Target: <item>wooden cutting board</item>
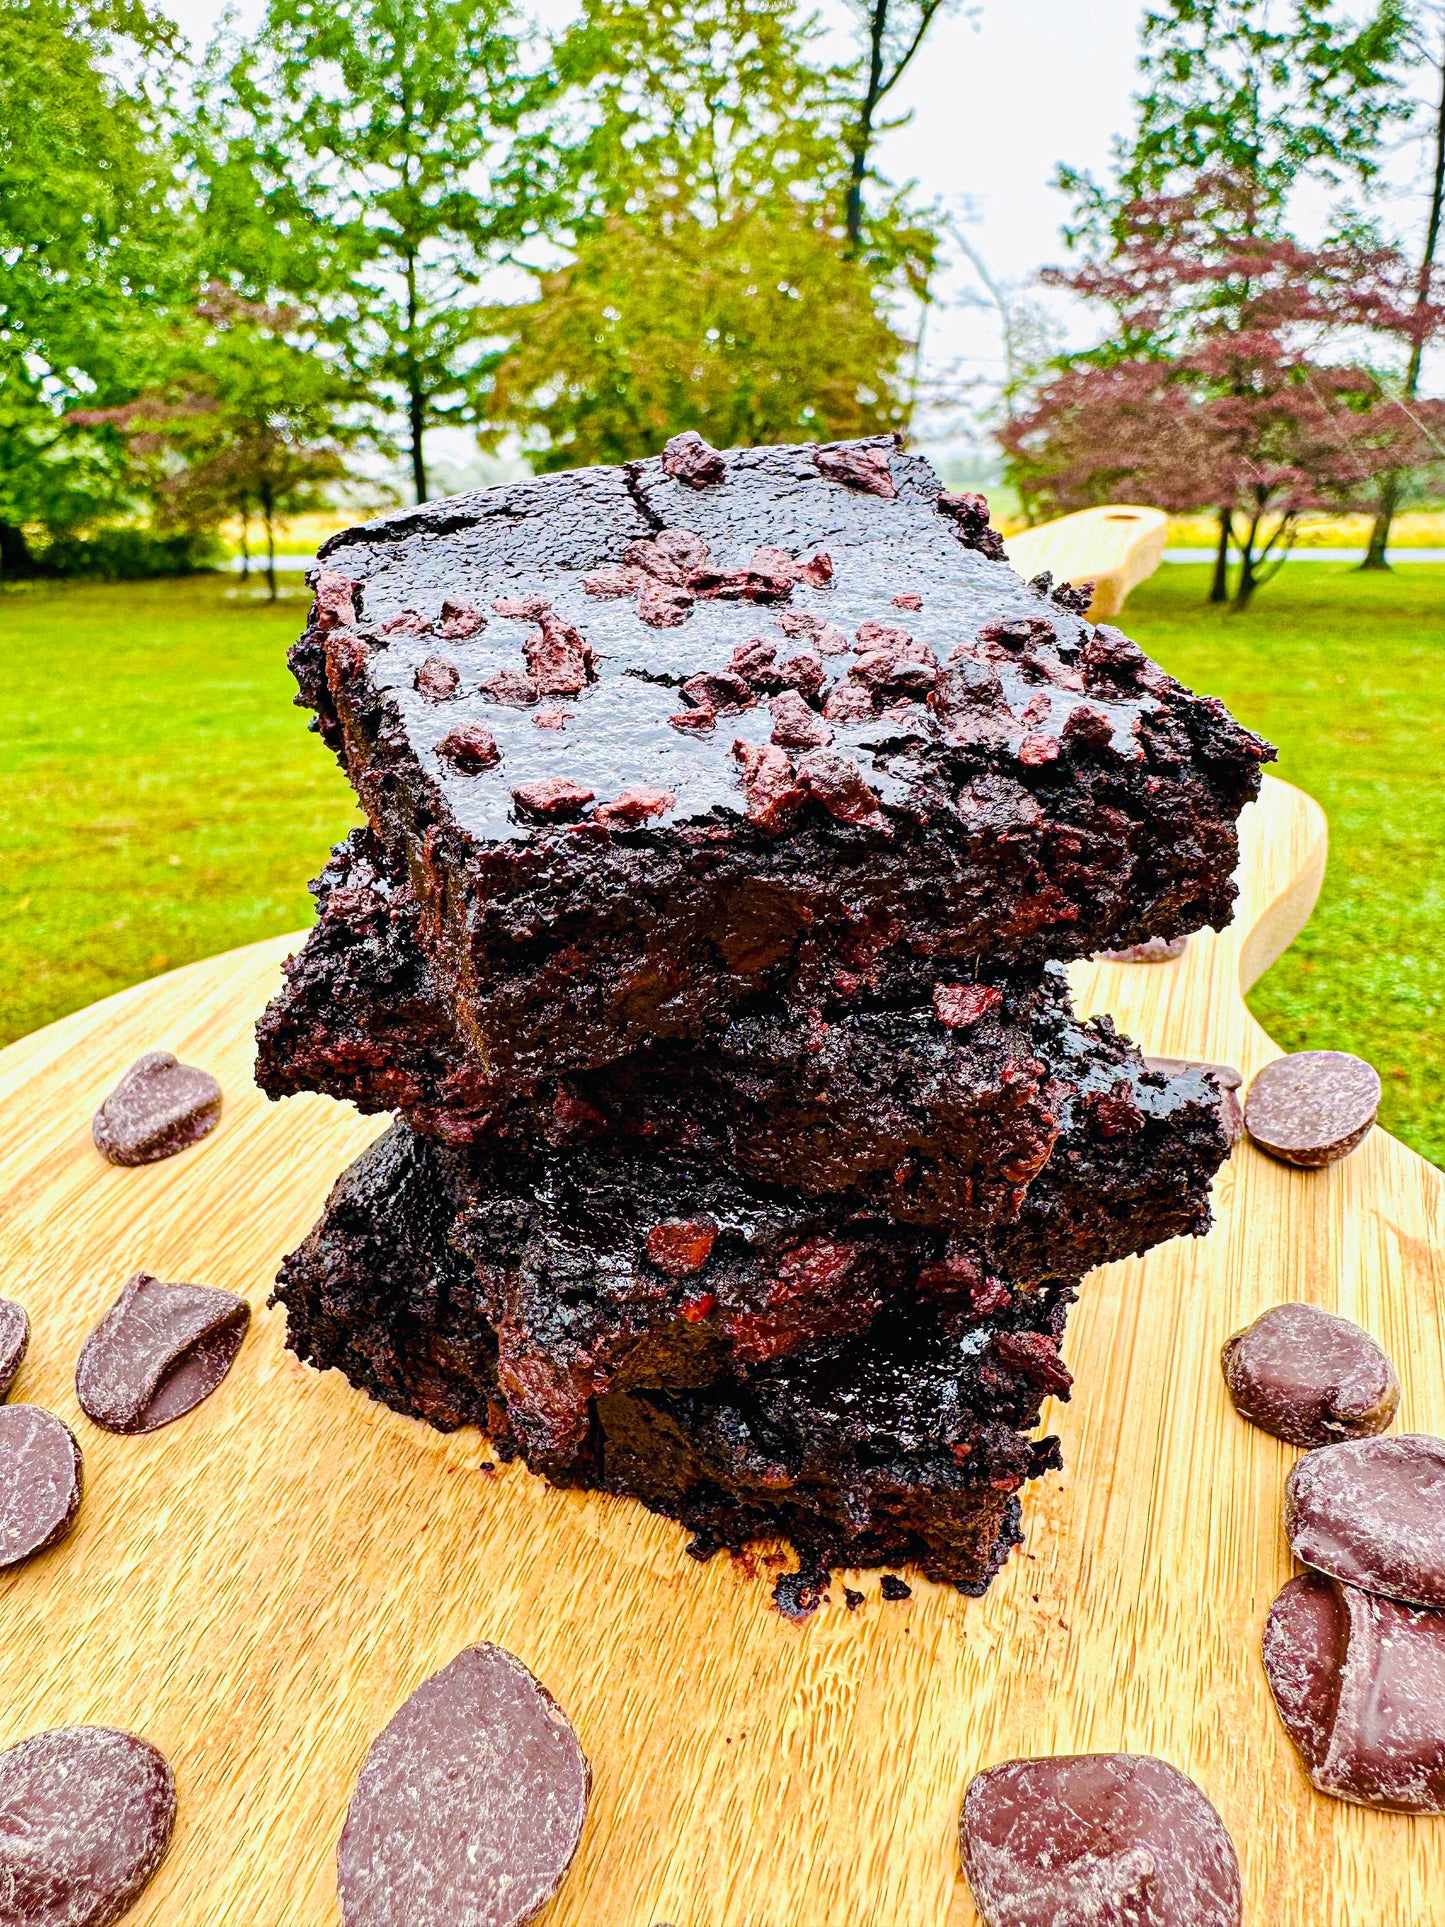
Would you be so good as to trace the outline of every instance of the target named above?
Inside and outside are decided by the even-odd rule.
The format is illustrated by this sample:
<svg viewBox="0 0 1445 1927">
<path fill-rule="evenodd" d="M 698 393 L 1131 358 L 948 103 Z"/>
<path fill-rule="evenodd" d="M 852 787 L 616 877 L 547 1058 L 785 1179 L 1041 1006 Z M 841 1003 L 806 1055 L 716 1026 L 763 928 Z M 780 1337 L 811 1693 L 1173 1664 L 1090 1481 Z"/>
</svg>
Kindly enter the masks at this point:
<svg viewBox="0 0 1445 1927">
<path fill-rule="evenodd" d="M 769 1609 L 769 1572 L 687 1558 L 682 1531 L 625 1500 L 554 1492 L 516 1466 L 495 1474 L 475 1433 L 444 1438 L 299 1365 L 283 1348 L 281 1315 L 263 1309 L 279 1258 L 312 1224 L 332 1179 L 380 1127 L 321 1097 L 268 1105 L 250 1086 L 251 1026 L 291 941 L 281 938 L 175 972 L 66 1019 L 0 1054 L 0 1291 L 28 1305 L 35 1335 L 14 1395 L 63 1415 L 85 1449 L 86 1499 L 70 1539 L 0 1582 L 0 1745 L 49 1726 L 89 1720 L 137 1730 L 162 1748 L 177 1770 L 181 1814 L 170 1855 L 127 1927 L 335 1927 L 335 1840 L 365 1747 L 410 1690 L 470 1641 L 498 1640 L 536 1670 L 573 1718 L 595 1773 L 584 1843 L 548 1927 L 965 1927 L 976 1919 L 957 1869 L 954 1829 L 963 1787 L 982 1766 L 1019 1754 L 1122 1748 L 1162 1754 L 1205 1787 L 1239 1843 L 1252 1927 L 1422 1927 L 1445 1920 L 1445 1823 L 1371 1814 L 1313 1794 L 1272 1712 L 1257 1652 L 1266 1607 L 1292 1568 L 1280 1528 L 1281 1484 L 1295 1454 L 1233 1416 L 1216 1363 L 1222 1339 L 1273 1301 L 1307 1298 L 1356 1318 L 1383 1340 L 1404 1379 L 1403 1427 L 1445 1431 L 1445 1177 L 1380 1131 L 1331 1172 L 1300 1174 L 1241 1147 L 1218 1183 L 1216 1230 L 1092 1276 L 1066 1343 L 1076 1397 L 1045 1416 L 1062 1434 L 1067 1468 L 1026 1500 L 1027 1544 L 981 1602 L 914 1578 L 911 1602 L 885 1605 L 869 1572 L 858 1613 L 835 1600 L 801 1628 Z M 1306 796 L 1273 780 L 1244 821 L 1241 913 L 1230 932 L 1197 936 L 1175 964 L 1077 969 L 1076 990 L 1155 1052 L 1234 1061 L 1248 1076 L 1275 1052 L 1240 995 L 1308 918 L 1324 868 L 1325 819 Z M 208 1404 L 151 1437 L 112 1438 L 80 1415 L 70 1379 L 81 1339 L 135 1268 L 246 1292 L 259 1314 L 232 1374 Z M 158 1046 L 213 1069 L 227 1090 L 222 1126 L 199 1149 L 137 1172 L 105 1166 L 88 1137 L 94 1106 L 138 1053 Z"/>
</svg>

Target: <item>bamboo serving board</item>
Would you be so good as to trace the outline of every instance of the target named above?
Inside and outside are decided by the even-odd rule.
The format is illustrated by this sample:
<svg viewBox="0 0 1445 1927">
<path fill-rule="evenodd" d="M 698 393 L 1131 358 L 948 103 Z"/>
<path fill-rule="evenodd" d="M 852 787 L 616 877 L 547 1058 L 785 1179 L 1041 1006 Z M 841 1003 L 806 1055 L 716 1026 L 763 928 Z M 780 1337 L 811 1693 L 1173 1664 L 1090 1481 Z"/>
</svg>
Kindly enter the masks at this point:
<svg viewBox="0 0 1445 1927">
<path fill-rule="evenodd" d="M 411 1689 L 471 1641 L 498 1640 L 533 1668 L 569 1713 L 594 1768 L 594 1792 L 582 1847 L 547 1927 L 966 1927 L 976 1919 L 958 1871 L 954 1827 L 964 1785 L 984 1765 L 1022 1754 L 1127 1748 L 1164 1755 L 1207 1789 L 1240 1846 L 1251 1927 L 1422 1927 L 1445 1920 L 1445 1822 L 1376 1815 L 1313 1794 L 1271 1709 L 1257 1652 L 1266 1607 L 1292 1569 L 1279 1524 L 1283 1479 L 1295 1454 L 1234 1416 L 1216 1363 L 1222 1339 L 1273 1301 L 1307 1298 L 1358 1319 L 1384 1342 L 1403 1378 L 1402 1428 L 1445 1431 L 1445 1177 L 1382 1132 L 1330 1172 L 1297 1173 L 1242 1146 L 1218 1182 L 1216 1230 L 1093 1275 L 1065 1346 L 1077 1393 L 1045 1419 L 1062 1433 L 1066 1466 L 1025 1499 L 1026 1544 L 981 1602 L 912 1577 L 912 1601 L 883 1604 L 876 1572 L 853 1578 L 867 1603 L 849 1614 L 840 1595 L 800 1628 L 770 1610 L 770 1570 L 687 1558 L 683 1531 L 626 1500 L 555 1492 L 516 1466 L 495 1473 L 475 1432 L 443 1437 L 296 1363 L 265 1300 L 280 1256 L 306 1232 L 339 1170 L 381 1127 L 321 1097 L 268 1105 L 250 1085 L 251 1027 L 291 939 L 216 957 L 123 993 L 0 1052 L 0 1292 L 27 1304 L 35 1336 L 13 1396 L 55 1409 L 81 1438 L 87 1479 L 79 1524 L 65 1543 L 0 1580 L 0 1746 L 48 1726 L 90 1721 L 131 1728 L 158 1744 L 176 1767 L 181 1811 L 172 1851 L 126 1927 L 335 1927 L 334 1845 L 366 1746 Z M 1077 968 L 1076 991 L 1155 1052 L 1232 1061 L 1249 1076 L 1275 1052 L 1240 996 L 1308 918 L 1324 868 L 1325 819 L 1306 796 L 1272 780 L 1244 820 L 1241 912 L 1230 932 L 1197 936 L 1174 964 Z M 196 1413 L 148 1437 L 111 1437 L 79 1414 L 70 1377 L 83 1336 L 138 1267 L 247 1294 L 259 1314 L 230 1377 Z M 141 1171 L 107 1167 L 89 1142 L 93 1108 L 137 1054 L 159 1046 L 215 1071 L 227 1091 L 222 1125 L 200 1148 Z"/>
</svg>

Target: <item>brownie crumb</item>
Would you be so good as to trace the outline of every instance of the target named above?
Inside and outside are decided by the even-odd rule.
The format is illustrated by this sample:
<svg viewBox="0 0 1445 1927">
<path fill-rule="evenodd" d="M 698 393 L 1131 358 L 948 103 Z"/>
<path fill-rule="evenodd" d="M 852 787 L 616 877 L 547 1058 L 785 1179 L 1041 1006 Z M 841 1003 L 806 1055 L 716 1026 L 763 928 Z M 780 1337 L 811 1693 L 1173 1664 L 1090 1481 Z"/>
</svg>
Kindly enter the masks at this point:
<svg viewBox="0 0 1445 1927">
<path fill-rule="evenodd" d="M 796 1570 L 782 1573 L 775 1583 L 772 1596 L 776 1608 L 782 1616 L 800 1623 L 809 1618 L 827 1598 L 827 1587 L 830 1575 L 827 1566 L 804 1563 Z"/>
<path fill-rule="evenodd" d="M 886 1601 L 895 1602 L 905 1600 L 912 1597 L 912 1589 L 902 1578 L 892 1574 L 885 1573 L 880 1580 L 880 1595 Z"/>
<path fill-rule="evenodd" d="M 857 1610 L 865 1603 L 865 1593 L 851 1588 L 845 1585 L 843 1590 L 845 1606 L 850 1613 Z"/>
</svg>

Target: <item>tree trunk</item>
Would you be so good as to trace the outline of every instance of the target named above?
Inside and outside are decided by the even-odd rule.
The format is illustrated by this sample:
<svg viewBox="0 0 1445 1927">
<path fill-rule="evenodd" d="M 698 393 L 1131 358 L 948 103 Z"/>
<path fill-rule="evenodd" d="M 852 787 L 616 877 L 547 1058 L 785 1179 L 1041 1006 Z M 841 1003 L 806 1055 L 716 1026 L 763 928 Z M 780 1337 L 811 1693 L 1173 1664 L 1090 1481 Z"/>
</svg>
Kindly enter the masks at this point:
<svg viewBox="0 0 1445 1927">
<path fill-rule="evenodd" d="M 873 0 L 869 21 L 869 68 L 867 85 L 852 138 L 849 180 L 845 205 L 847 249 L 851 256 L 861 248 L 863 217 L 863 187 L 874 137 L 873 121 L 883 90 L 883 55 L 890 0 Z"/>
<path fill-rule="evenodd" d="M 428 483 L 423 450 L 423 436 L 425 420 L 425 399 L 414 376 L 408 398 L 408 413 L 412 475 L 416 502 L 419 506 L 428 499 Z"/>
<path fill-rule="evenodd" d="M 267 489 L 262 492 L 261 505 L 266 544 L 268 599 L 273 602 L 278 599 L 278 592 L 275 563 L 274 506 L 271 491 Z"/>
<path fill-rule="evenodd" d="M 0 520 L 0 579 L 28 576 L 33 570 L 33 560 L 30 554 L 23 529 Z"/>
<path fill-rule="evenodd" d="M 1218 512 L 1219 533 L 1209 597 L 1210 603 L 1225 603 L 1228 599 L 1228 552 L 1233 530 L 1232 508 L 1221 506 Z"/>
<path fill-rule="evenodd" d="M 1243 541 L 1240 545 L 1240 564 L 1233 604 L 1236 611 L 1243 611 L 1248 607 L 1257 585 L 1255 548 L 1260 518 L 1258 512 L 1250 521 Z"/>
<path fill-rule="evenodd" d="M 243 583 L 249 583 L 251 560 L 249 542 L 249 509 L 243 502 L 240 509 L 240 523 L 241 531 L 240 540 L 242 565 L 241 578 Z"/>
<path fill-rule="evenodd" d="M 1441 40 L 1439 63 L 1440 88 L 1436 104 L 1430 198 L 1426 232 L 1416 289 L 1415 312 L 1419 313 L 1429 302 L 1433 271 L 1445 214 L 1445 38 Z M 1399 474 L 1386 475 L 1365 558 L 1361 566 L 1365 570 L 1389 569 L 1386 550 L 1401 491 Z M 1424 335 L 1418 335 L 1412 346 L 1403 390 L 1406 401 L 1413 400 L 1418 391 L 1423 359 Z"/>
<path fill-rule="evenodd" d="M 1387 550 L 1391 527 L 1397 508 L 1400 490 L 1400 476 L 1394 472 L 1383 477 L 1379 505 L 1371 528 L 1366 555 L 1360 566 L 1365 571 L 1384 571 L 1389 569 Z"/>
</svg>

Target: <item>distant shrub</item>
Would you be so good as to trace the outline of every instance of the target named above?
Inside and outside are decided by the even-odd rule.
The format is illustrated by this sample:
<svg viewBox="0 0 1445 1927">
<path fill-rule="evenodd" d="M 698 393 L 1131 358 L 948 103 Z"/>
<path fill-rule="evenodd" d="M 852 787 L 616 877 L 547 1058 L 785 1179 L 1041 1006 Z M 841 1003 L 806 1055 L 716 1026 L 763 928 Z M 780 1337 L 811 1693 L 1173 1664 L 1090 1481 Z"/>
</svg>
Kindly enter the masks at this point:
<svg viewBox="0 0 1445 1927">
<path fill-rule="evenodd" d="M 57 536 L 34 555 L 36 570 L 42 574 L 119 581 L 191 574 L 220 566 L 224 556 L 219 539 L 211 532 L 161 534 L 131 525 L 100 528 L 87 536 Z"/>
</svg>

